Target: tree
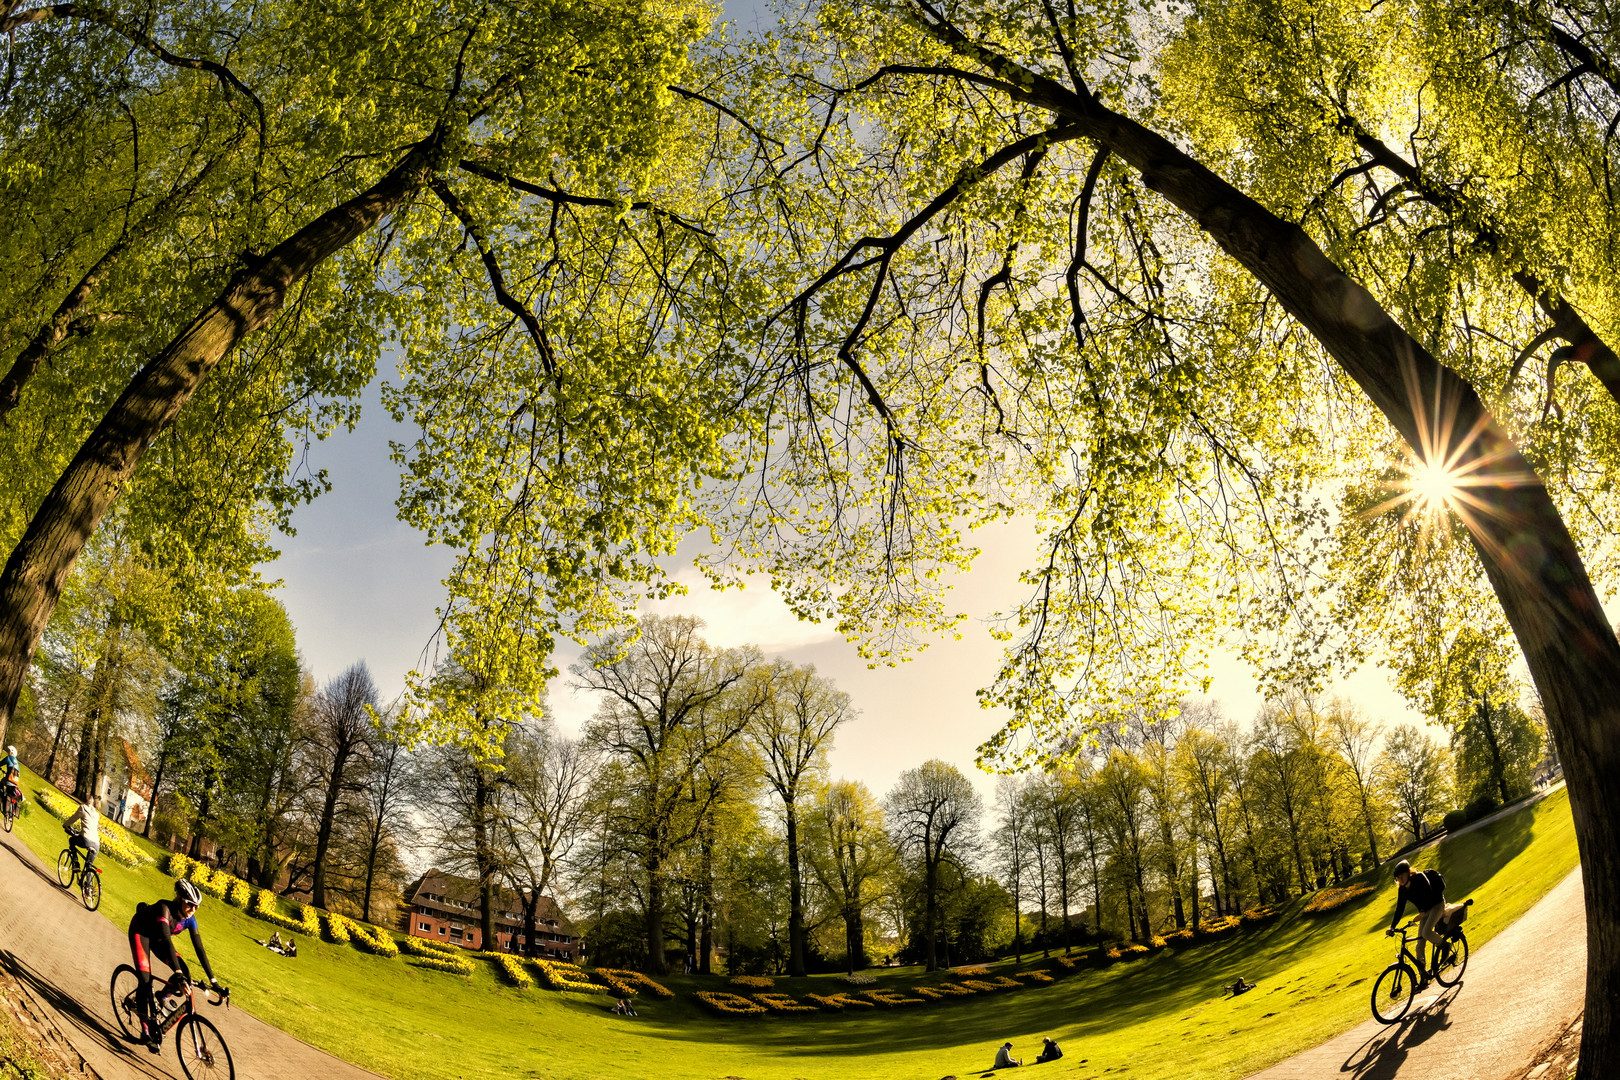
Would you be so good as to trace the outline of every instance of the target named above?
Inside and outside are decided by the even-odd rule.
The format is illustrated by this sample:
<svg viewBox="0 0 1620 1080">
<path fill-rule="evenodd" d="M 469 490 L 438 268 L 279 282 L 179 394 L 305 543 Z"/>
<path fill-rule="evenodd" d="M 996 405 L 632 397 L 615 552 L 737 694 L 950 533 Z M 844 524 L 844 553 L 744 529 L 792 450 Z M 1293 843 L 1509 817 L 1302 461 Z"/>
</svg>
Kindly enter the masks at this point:
<svg viewBox="0 0 1620 1080">
<path fill-rule="evenodd" d="M 699 835 L 707 808 L 724 790 L 700 782 L 705 763 L 739 738 L 765 704 L 765 696 L 745 680 L 760 659 L 752 651 L 714 650 L 699 638 L 700 619 L 650 616 L 642 620 L 635 634 L 615 635 L 592 647 L 571 669 L 576 685 L 602 695 L 598 712 L 585 729 L 584 739 L 593 752 L 619 761 L 624 788 L 617 834 L 638 856 L 643 876 L 647 962 L 654 973 L 667 973 L 665 934 L 667 865 L 676 851 Z"/>
<path fill-rule="evenodd" d="M 1357 801 L 1373 866 L 1379 865 L 1378 829 L 1375 824 L 1375 748 L 1382 733 L 1382 726 L 1365 718 L 1353 704 L 1336 698 L 1327 712 L 1327 718 L 1338 750 L 1354 781 Z"/>
<path fill-rule="evenodd" d="M 377 690 L 363 660 L 330 681 L 313 702 L 310 748 L 323 787 L 323 800 L 319 812 L 312 871 L 311 904 L 325 910 L 331 907 L 327 894 L 327 856 L 341 802 L 359 790 L 352 769 L 370 753 L 374 719 L 378 707 Z"/>
<path fill-rule="evenodd" d="M 807 820 L 805 849 L 814 878 L 844 923 L 845 968 L 850 974 L 869 965 L 866 950 L 866 910 L 884 900 L 890 891 L 884 886 L 893 870 L 894 854 L 884 827 L 881 808 L 863 783 L 839 780 L 817 791 Z"/>
<path fill-rule="evenodd" d="M 942 901 L 946 884 L 944 873 L 952 867 L 965 871 L 965 864 L 976 843 L 982 802 L 970 783 L 952 764 L 932 759 L 917 768 L 904 771 L 885 800 L 885 814 L 895 849 L 920 866 L 923 906 L 921 926 L 926 971 L 938 970 L 943 943 Z"/>
<path fill-rule="evenodd" d="M 1003 679 L 992 692 L 1016 717 L 987 753 L 1067 750 L 1066 725 L 1117 718 L 1123 688 L 1142 685 L 1169 696 L 1189 679 L 1193 644 L 1250 600 L 1278 612 L 1277 649 L 1253 648 L 1286 670 L 1310 665 L 1320 629 L 1304 612 L 1318 504 L 1306 495 L 1331 456 L 1311 426 L 1339 412 L 1327 398 L 1352 381 L 1366 399 L 1345 400 L 1346 424 L 1377 435 L 1350 448 L 1359 473 L 1398 463 L 1382 416 L 1410 449 L 1408 497 L 1433 473 L 1452 480 L 1419 516 L 1453 512 L 1525 655 L 1567 765 L 1583 754 L 1570 786 L 1584 853 L 1604 870 L 1587 884 L 1590 927 L 1620 922 L 1620 796 L 1602 779 L 1616 771 L 1620 645 L 1603 617 L 1570 525 L 1510 429 L 1568 462 L 1568 446 L 1604 454 L 1566 423 L 1558 449 L 1540 402 L 1502 391 L 1532 330 L 1522 282 L 1496 282 L 1520 265 L 1546 283 L 1608 239 L 1602 226 L 1587 236 L 1555 196 L 1591 206 L 1611 148 L 1589 116 L 1537 92 L 1583 78 L 1609 93 L 1576 53 L 1604 54 L 1579 12 L 1507 6 L 1480 20 L 1440 3 L 1381 8 L 1374 30 L 1337 17 L 1354 46 L 1325 68 L 1300 32 L 1310 63 L 1217 32 L 1202 7 L 1167 26 L 1119 4 L 1059 15 L 1042 8 L 828 0 L 799 33 L 773 36 L 770 61 L 785 73 L 732 99 L 789 117 L 750 149 L 782 170 L 750 225 L 798 242 L 760 245 L 803 268 L 783 295 L 774 346 L 869 405 L 867 470 L 844 469 L 854 486 L 884 491 L 903 542 L 937 537 L 909 509 L 960 505 L 919 493 L 968 490 L 956 475 L 983 476 L 996 445 L 1023 456 L 1023 473 L 1064 478 L 1043 509 L 1052 529 Z M 1389 76 L 1367 94 L 1436 125 L 1456 121 L 1464 159 L 1506 143 L 1503 160 L 1553 163 L 1523 220 L 1556 222 L 1557 244 L 1498 245 L 1457 271 L 1481 282 L 1460 290 L 1467 312 L 1450 305 L 1454 240 L 1345 181 L 1372 171 L 1330 99 L 1279 113 L 1311 135 L 1247 137 L 1274 116 L 1272 85 L 1318 74 L 1328 92 Z M 1180 75 L 1199 87 L 1217 78 L 1269 104 L 1207 126 L 1237 144 L 1220 151 L 1180 134 L 1199 125 L 1203 98 L 1138 93 L 1145 69 L 1154 88 Z M 1605 1074 L 1620 949 L 1592 932 L 1592 970 L 1583 1075 Z M 1366 221 L 1398 220 L 1401 230 L 1373 237 L 1389 276 L 1346 274 L 1336 238 L 1360 242 Z M 1411 92 L 1405 56 L 1420 57 L 1456 108 L 1434 110 Z M 911 403 L 972 395 L 977 414 L 917 417 Z M 1315 10 L 1269 20 L 1278 37 L 1315 25 Z M 1365 46 L 1366 34 L 1415 26 L 1397 49 Z M 1606 313 L 1606 295 L 1587 287 L 1566 304 Z M 1460 77 L 1491 58 L 1487 98 Z M 1436 274 L 1395 273 L 1413 255 Z M 1501 117 L 1512 138 L 1477 137 Z M 1230 23 L 1254 8 L 1212 5 Z M 957 254 L 946 266 L 929 255 L 944 242 Z M 1265 57 L 1252 78 L 1236 57 Z M 1486 338 L 1474 317 L 1498 311 Z M 852 577 L 882 562 L 850 559 Z M 1286 158 L 1318 154 L 1307 171 Z M 1240 177 L 1252 195 L 1211 169 Z M 875 550 L 892 534 L 871 530 Z"/>
<path fill-rule="evenodd" d="M 550 893 L 559 869 L 582 836 L 589 807 L 588 797 L 595 776 L 580 743 L 556 733 L 549 723 L 523 726 L 507 742 L 503 780 L 511 794 L 511 806 L 504 822 L 513 856 L 505 870 L 521 902 L 527 955 L 540 955 L 537 934 L 537 909 L 540 898 Z"/>
<path fill-rule="evenodd" d="M 789 977 L 805 976 L 806 936 L 799 834 L 799 802 L 803 784 L 823 760 L 837 728 L 855 714 L 848 695 L 837 690 L 831 681 L 816 675 L 813 665 L 798 669 L 780 660 L 757 674 L 769 687 L 760 691 L 765 700 L 747 731 L 764 763 L 765 779 L 782 803 L 789 885 Z"/>
<path fill-rule="evenodd" d="M 385 715 L 380 719 L 381 727 L 373 735 L 369 763 L 361 797 L 365 835 L 364 877 L 361 900 L 361 915 L 366 922 L 372 921 L 373 894 L 380 872 L 384 865 L 385 845 L 396 847 L 412 833 L 409 794 L 410 765 L 404 745 L 397 734 L 397 723 L 391 723 Z M 390 861 L 398 863 L 397 855 Z"/>
<path fill-rule="evenodd" d="M 1025 881 L 1030 871 L 1032 829 L 1030 821 L 1031 801 L 1027 796 L 1028 785 L 1013 777 L 1003 777 L 997 782 L 996 803 L 998 822 L 990 837 L 993 852 L 992 861 L 1011 899 L 1014 922 L 1013 946 L 1016 960 L 1021 961 L 1024 941 L 1021 930 L 1022 903 Z M 1046 905 L 1042 903 L 1042 914 L 1044 919 Z M 1040 890 L 1044 900 L 1044 880 Z"/>
<path fill-rule="evenodd" d="M 1189 725 L 1176 747 L 1176 762 L 1181 782 L 1192 802 L 1199 832 L 1211 847 L 1220 868 L 1210 867 L 1216 913 L 1240 910 L 1235 892 L 1228 846 L 1232 840 L 1232 790 L 1233 772 L 1239 766 L 1232 759 L 1228 743 L 1200 722 Z M 1218 713 L 1212 710 L 1198 721 L 1218 723 Z"/>
<path fill-rule="evenodd" d="M 1445 810 L 1450 793 L 1447 777 L 1447 753 L 1413 725 L 1403 724 L 1396 727 L 1389 735 L 1377 766 L 1378 783 L 1395 811 L 1399 822 L 1416 838 L 1421 839 L 1425 834 L 1425 823 Z"/>
</svg>

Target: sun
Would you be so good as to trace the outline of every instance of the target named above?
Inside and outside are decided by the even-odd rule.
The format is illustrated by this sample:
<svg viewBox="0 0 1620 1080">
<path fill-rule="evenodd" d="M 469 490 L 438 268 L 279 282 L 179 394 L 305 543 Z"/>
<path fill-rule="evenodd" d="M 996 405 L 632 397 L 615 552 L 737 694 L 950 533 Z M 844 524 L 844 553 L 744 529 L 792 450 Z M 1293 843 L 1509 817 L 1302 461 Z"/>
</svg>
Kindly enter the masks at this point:
<svg viewBox="0 0 1620 1080">
<path fill-rule="evenodd" d="M 1443 464 L 1418 460 L 1411 468 L 1405 485 L 1418 507 L 1427 512 L 1438 514 L 1456 506 L 1458 498 L 1464 479 L 1457 471 Z"/>
</svg>

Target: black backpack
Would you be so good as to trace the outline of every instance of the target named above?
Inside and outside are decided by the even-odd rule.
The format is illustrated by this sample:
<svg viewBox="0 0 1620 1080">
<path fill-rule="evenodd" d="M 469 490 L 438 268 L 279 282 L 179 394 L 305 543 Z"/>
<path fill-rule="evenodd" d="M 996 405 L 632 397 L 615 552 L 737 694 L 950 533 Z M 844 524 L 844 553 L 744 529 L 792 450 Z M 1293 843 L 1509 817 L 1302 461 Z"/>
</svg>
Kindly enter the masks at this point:
<svg viewBox="0 0 1620 1080">
<path fill-rule="evenodd" d="M 1444 896 L 1446 886 L 1444 877 L 1440 870 L 1436 869 L 1430 869 L 1425 872 L 1436 885 L 1441 896 Z"/>
</svg>

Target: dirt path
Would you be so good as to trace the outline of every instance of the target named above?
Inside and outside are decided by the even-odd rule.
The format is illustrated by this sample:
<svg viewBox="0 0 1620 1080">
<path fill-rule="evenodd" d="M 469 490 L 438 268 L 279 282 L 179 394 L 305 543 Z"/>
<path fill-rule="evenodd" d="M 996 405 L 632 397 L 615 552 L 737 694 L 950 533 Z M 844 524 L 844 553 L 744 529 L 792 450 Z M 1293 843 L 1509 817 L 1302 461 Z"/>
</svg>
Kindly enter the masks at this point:
<svg viewBox="0 0 1620 1080">
<path fill-rule="evenodd" d="M 108 989 L 113 968 L 130 960 L 126 935 L 101 915 L 88 911 L 56 882 L 54 868 L 46 868 L 16 836 L 0 833 L 0 958 L 13 994 L 19 990 L 28 997 L 28 1011 L 43 1026 L 52 1026 L 101 1080 L 182 1077 L 172 1033 L 158 1056 L 124 1039 L 113 1018 Z M 205 1015 L 224 1033 L 239 1080 L 306 1078 L 342 1080 L 376 1080 L 376 1075 L 328 1055 L 236 1008 L 205 1008 Z"/>
<path fill-rule="evenodd" d="M 1386 1080 L 1400 1076 L 1436 1080 L 1499 1080 L 1520 1075 L 1525 1066 L 1560 1038 L 1582 1007 L 1585 984 L 1585 917 L 1581 873 L 1578 868 L 1519 919 L 1471 956 L 1463 981 L 1444 993 L 1424 992 L 1403 1022 L 1388 1027 L 1371 1020 L 1331 1040 L 1253 1076 L 1249 1080 L 1323 1080 L 1340 1076 L 1357 1080 Z"/>
</svg>

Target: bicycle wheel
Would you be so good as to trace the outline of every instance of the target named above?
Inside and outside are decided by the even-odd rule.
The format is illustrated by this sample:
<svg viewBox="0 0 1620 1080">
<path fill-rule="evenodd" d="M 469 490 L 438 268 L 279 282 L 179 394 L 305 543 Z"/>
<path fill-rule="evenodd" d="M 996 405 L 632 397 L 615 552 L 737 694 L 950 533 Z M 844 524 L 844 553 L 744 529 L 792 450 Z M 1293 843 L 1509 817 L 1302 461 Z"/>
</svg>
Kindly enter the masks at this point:
<svg viewBox="0 0 1620 1080">
<path fill-rule="evenodd" d="M 1408 1010 L 1414 997 L 1418 974 L 1406 963 L 1398 963 L 1386 968 L 1379 976 L 1372 991 L 1371 1004 L 1374 1017 L 1381 1023 L 1390 1024 L 1398 1022 Z"/>
<path fill-rule="evenodd" d="M 70 887 L 73 883 L 77 870 L 72 854 L 69 850 L 64 850 L 59 856 L 57 867 L 58 878 L 63 887 Z"/>
<path fill-rule="evenodd" d="M 95 911 L 99 906 L 102 896 L 102 888 L 99 874 L 92 869 L 86 868 L 80 875 L 82 901 L 88 910 Z"/>
<path fill-rule="evenodd" d="M 139 1041 L 141 1032 L 141 1021 L 139 1009 L 139 975 L 134 969 L 128 964 L 117 966 L 112 977 L 110 991 L 113 1013 L 120 1029 L 129 1041 Z"/>
<path fill-rule="evenodd" d="M 9 833 L 13 830 L 13 824 L 16 816 L 11 806 L 7 805 L 4 817 L 4 823 L 5 831 Z"/>
<path fill-rule="evenodd" d="M 193 1014 L 181 1020 L 175 1031 L 175 1041 L 182 1068 L 188 1080 L 201 1080 L 205 1078 L 220 1078 L 234 1080 L 234 1068 L 228 1048 L 217 1028 L 207 1019 Z"/>
<path fill-rule="evenodd" d="M 1465 935 L 1459 931 L 1455 939 L 1447 943 L 1448 949 L 1435 976 L 1437 982 L 1446 987 L 1454 986 L 1460 981 L 1466 968 L 1468 957 L 1468 945 Z"/>
</svg>

